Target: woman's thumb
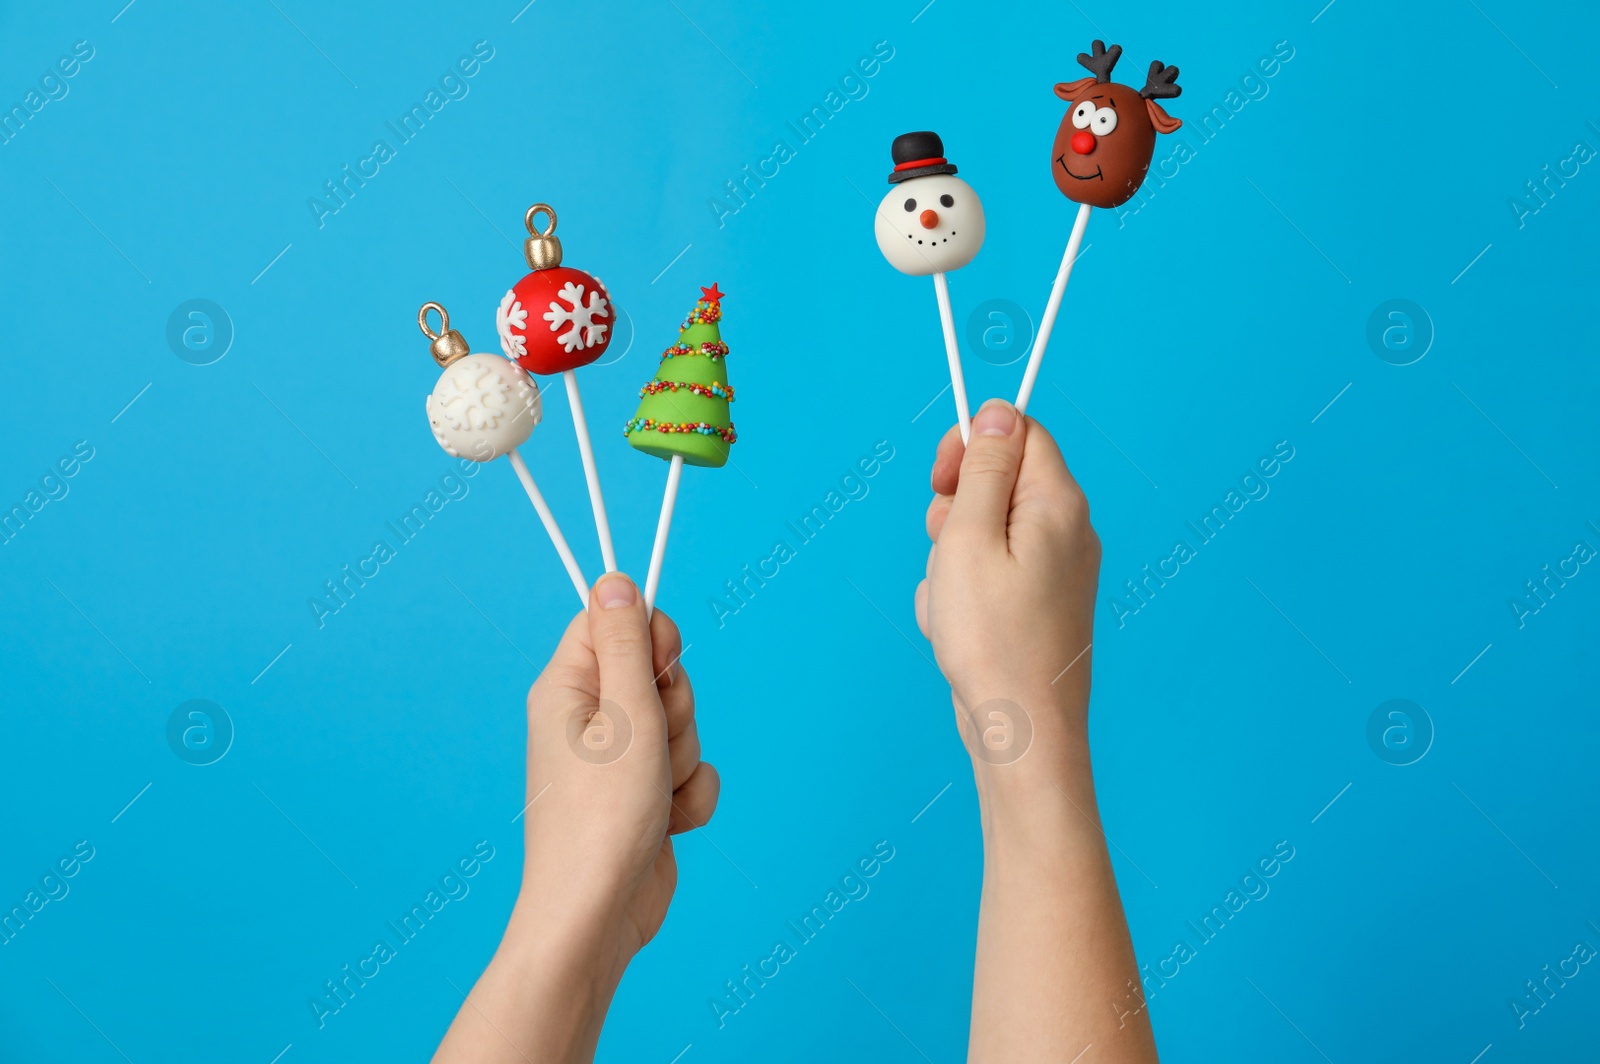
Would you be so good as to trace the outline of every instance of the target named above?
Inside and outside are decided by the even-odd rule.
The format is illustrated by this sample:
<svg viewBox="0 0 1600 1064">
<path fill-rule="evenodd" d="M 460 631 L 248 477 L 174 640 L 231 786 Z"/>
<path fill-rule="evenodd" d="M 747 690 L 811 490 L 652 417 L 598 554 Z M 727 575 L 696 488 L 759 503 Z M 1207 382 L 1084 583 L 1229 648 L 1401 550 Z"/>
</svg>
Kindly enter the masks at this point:
<svg viewBox="0 0 1600 1064">
<path fill-rule="evenodd" d="M 642 723 L 641 714 L 646 708 L 658 705 L 652 662 L 652 648 L 645 608 L 637 587 L 625 574 L 608 572 L 596 583 L 591 592 L 588 614 L 592 642 L 598 665 L 602 699 L 617 704 L 637 722 Z"/>
<path fill-rule="evenodd" d="M 1009 402 L 992 398 L 984 404 L 972 421 L 971 433 L 962 462 L 955 497 L 942 535 L 955 531 L 958 536 L 976 536 L 1005 538 L 1013 490 L 1016 484 L 1024 450 L 1024 420 Z"/>
</svg>

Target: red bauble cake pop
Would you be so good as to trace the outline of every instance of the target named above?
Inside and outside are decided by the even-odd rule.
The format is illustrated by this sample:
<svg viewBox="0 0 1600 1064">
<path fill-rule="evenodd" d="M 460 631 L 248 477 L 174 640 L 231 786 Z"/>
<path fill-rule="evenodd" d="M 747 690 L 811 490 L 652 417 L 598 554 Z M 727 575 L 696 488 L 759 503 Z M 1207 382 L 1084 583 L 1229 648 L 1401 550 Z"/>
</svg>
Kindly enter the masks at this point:
<svg viewBox="0 0 1600 1064">
<path fill-rule="evenodd" d="M 504 295 L 496 315 L 497 328 L 505 355 L 532 374 L 561 375 L 565 383 L 606 572 L 616 571 L 615 552 L 575 370 L 597 360 L 610 344 L 616 314 L 608 292 L 598 279 L 581 270 L 563 266 L 561 241 L 555 236 L 557 220 L 552 206 L 537 202 L 525 212 L 525 224 L 530 235 L 524 244 L 525 261 L 531 270 Z M 541 232 L 535 226 L 535 218 L 542 213 L 549 218 L 549 227 Z"/>
<path fill-rule="evenodd" d="M 584 271 L 562 265 L 561 241 L 555 236 L 556 214 L 547 204 L 535 204 L 526 212 L 525 223 L 531 236 L 525 242 L 525 254 L 532 269 L 504 295 L 495 318 L 504 353 L 532 374 L 555 375 L 599 360 L 609 344 L 616 315 L 608 292 L 599 280 Z M 549 216 L 549 228 L 541 232 L 535 228 L 535 216 L 541 212 Z"/>
</svg>

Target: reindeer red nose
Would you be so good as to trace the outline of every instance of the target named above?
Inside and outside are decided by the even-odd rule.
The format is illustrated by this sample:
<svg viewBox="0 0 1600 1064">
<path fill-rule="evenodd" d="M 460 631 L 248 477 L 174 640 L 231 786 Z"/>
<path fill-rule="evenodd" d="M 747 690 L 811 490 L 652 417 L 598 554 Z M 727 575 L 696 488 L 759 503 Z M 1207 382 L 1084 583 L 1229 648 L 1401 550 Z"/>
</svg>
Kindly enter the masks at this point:
<svg viewBox="0 0 1600 1064">
<path fill-rule="evenodd" d="M 1088 155 L 1095 150 L 1096 139 L 1090 132 L 1080 130 L 1071 136 L 1070 147 L 1075 153 L 1081 155 Z"/>
<path fill-rule="evenodd" d="M 931 229 L 937 226 L 939 221 L 937 213 L 933 210 L 929 209 L 921 212 L 919 219 L 921 226 L 926 229 Z"/>
</svg>

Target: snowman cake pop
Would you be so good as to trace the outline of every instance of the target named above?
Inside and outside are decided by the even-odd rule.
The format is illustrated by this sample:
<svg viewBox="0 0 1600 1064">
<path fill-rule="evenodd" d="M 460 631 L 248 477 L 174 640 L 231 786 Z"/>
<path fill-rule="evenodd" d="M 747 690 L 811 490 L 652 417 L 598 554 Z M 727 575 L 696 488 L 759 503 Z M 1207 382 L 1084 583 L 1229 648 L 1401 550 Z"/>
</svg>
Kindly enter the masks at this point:
<svg viewBox="0 0 1600 1064">
<path fill-rule="evenodd" d="M 894 168 L 887 180 L 893 187 L 880 204 L 875 217 L 875 234 L 880 251 L 895 269 L 914 277 L 948 272 L 968 264 L 981 248 L 985 234 L 985 218 L 981 201 L 968 183 L 956 176 L 958 168 L 944 157 L 941 138 L 933 132 L 911 132 L 895 138 L 891 150 Z"/>
<path fill-rule="evenodd" d="M 435 440 L 451 456 L 484 464 L 506 455 L 542 522 L 582 602 L 587 606 L 589 586 L 553 515 L 533 479 L 517 448 L 526 442 L 542 418 L 540 391 L 524 369 L 510 359 L 490 354 L 472 354 L 461 333 L 451 328 L 447 311 L 439 303 L 428 302 L 418 310 L 418 326 L 430 341 L 430 353 L 443 371 L 425 406 Z M 435 332 L 429 325 L 429 312 L 438 312 L 441 327 Z"/>
<path fill-rule="evenodd" d="M 982 203 L 972 188 L 956 175 L 958 168 L 945 157 L 942 139 L 934 132 L 920 131 L 903 134 L 894 140 L 890 149 L 894 167 L 887 180 L 893 187 L 877 207 L 874 229 L 879 249 L 892 267 L 910 276 L 933 276 L 962 440 L 970 435 L 970 420 L 945 273 L 967 265 L 981 249 L 986 230 Z"/>
</svg>

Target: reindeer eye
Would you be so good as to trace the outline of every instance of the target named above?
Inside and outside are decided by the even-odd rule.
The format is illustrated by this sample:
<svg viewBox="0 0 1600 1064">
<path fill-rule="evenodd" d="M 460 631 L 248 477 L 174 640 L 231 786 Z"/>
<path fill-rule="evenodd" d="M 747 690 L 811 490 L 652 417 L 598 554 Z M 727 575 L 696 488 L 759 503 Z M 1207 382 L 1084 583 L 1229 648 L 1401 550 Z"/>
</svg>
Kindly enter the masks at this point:
<svg viewBox="0 0 1600 1064">
<path fill-rule="evenodd" d="M 916 207 L 916 202 L 914 198 L 908 198 L 904 204 L 904 209 L 908 212 L 914 211 Z"/>
<path fill-rule="evenodd" d="M 940 196 L 940 201 L 941 205 L 947 208 L 953 207 L 955 202 L 952 196 L 948 194 Z"/>
<path fill-rule="evenodd" d="M 1074 108 L 1071 118 L 1074 126 L 1079 129 L 1087 128 L 1095 113 L 1095 109 L 1093 103 L 1089 101 L 1083 101 Z"/>
<path fill-rule="evenodd" d="M 1094 111 L 1089 127 L 1096 136 L 1104 136 L 1114 131 L 1117 124 L 1117 112 L 1111 108 L 1100 108 Z"/>
</svg>

